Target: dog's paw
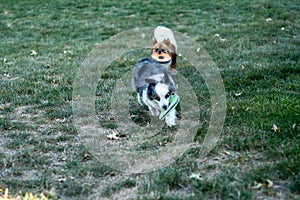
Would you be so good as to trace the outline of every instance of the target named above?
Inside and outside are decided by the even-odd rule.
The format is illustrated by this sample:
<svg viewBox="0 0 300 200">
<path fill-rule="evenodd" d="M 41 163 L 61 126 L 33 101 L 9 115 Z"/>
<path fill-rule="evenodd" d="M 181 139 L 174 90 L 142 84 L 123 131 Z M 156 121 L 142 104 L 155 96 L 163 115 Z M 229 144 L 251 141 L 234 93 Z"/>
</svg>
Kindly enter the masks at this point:
<svg viewBox="0 0 300 200">
<path fill-rule="evenodd" d="M 176 120 L 173 118 L 166 118 L 165 122 L 168 127 L 172 127 L 176 125 Z"/>
</svg>

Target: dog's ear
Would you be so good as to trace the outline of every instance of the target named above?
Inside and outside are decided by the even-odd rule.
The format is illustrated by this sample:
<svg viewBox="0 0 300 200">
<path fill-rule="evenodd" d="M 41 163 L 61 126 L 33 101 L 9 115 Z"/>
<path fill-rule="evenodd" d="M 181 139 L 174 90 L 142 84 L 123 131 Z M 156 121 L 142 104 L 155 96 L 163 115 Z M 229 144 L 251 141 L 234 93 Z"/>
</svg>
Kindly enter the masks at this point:
<svg viewBox="0 0 300 200">
<path fill-rule="evenodd" d="M 173 80 L 169 77 L 171 76 L 166 73 L 168 72 L 164 72 L 164 79 L 167 84 L 168 82 L 169 88 L 169 90 L 171 94 L 176 92 L 176 89 L 174 85 L 173 87 L 174 83 Z"/>
<path fill-rule="evenodd" d="M 152 40 L 153 46 L 158 43 L 157 42 L 157 41 L 155 37 L 154 36 Z M 154 47 L 152 47 L 151 50 L 151 55 L 153 53 L 154 49 Z"/>
<path fill-rule="evenodd" d="M 170 68 L 172 69 L 176 69 L 177 64 L 176 59 L 177 55 L 175 46 L 171 43 L 169 43 L 169 46 L 168 44 L 170 50 L 171 62 Z"/>
<path fill-rule="evenodd" d="M 169 86 L 169 93 L 172 95 L 174 95 L 176 92 L 175 88 L 171 86 L 170 88 Z"/>
<path fill-rule="evenodd" d="M 156 38 L 154 36 L 152 40 L 153 45 L 155 45 L 157 42 Z"/>
<path fill-rule="evenodd" d="M 164 39 L 163 41 L 165 44 L 169 46 L 170 44 L 170 39 L 168 38 L 169 39 Z"/>
<path fill-rule="evenodd" d="M 176 89 L 175 86 L 171 85 L 173 86 L 169 86 L 169 88 L 168 88 L 171 95 L 175 94 L 176 93 Z"/>
<path fill-rule="evenodd" d="M 176 69 L 177 64 L 176 60 L 176 56 L 177 56 L 175 52 L 171 52 L 170 55 L 171 53 L 171 63 L 170 68 L 172 69 Z"/>
</svg>

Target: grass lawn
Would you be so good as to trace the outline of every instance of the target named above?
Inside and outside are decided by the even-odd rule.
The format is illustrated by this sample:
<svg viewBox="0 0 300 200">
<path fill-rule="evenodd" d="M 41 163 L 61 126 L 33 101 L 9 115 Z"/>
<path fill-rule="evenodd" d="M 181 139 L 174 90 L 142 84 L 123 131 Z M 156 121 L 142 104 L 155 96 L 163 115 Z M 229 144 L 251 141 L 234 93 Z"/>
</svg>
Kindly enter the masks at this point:
<svg viewBox="0 0 300 200">
<path fill-rule="evenodd" d="M 227 1 L 130 1 L 67 1 L 55 0 L 44 3 L 36 0 L 28 1 L 0 0 L 0 184 L 0 200 L 4 197 L 5 188 L 8 188 L 11 198 L 29 192 L 38 196 L 42 194 L 51 199 L 247 199 L 300 199 L 300 10 L 300 2 L 295 0 L 283 1 L 262 0 L 248 1 L 231 0 Z M 73 122 L 72 101 L 73 84 L 78 70 L 90 52 L 105 40 L 118 33 L 138 27 L 154 27 L 158 25 L 164 25 L 193 39 L 209 54 L 220 70 L 227 96 L 227 110 L 224 128 L 217 146 L 204 158 L 199 158 L 199 148 L 193 148 L 167 167 L 149 173 L 127 174 L 105 165 L 89 152 L 88 148 L 78 135 L 78 131 Z M 148 52 L 134 52 L 115 61 L 103 76 L 99 78 L 99 84 L 95 94 L 97 101 L 96 107 L 100 125 L 109 129 L 114 129 L 116 124 L 104 119 L 110 107 L 108 97 L 118 77 L 125 71 L 130 70 L 139 57 L 144 57 Z M 200 141 L 207 130 L 211 110 L 210 105 L 210 95 L 204 81 L 188 67 L 188 63 L 179 59 L 178 71 L 183 74 L 193 87 L 199 103 L 204 106 L 200 108 L 200 117 L 202 125 L 197 131 L 195 139 Z M 142 144 L 137 148 L 151 150 L 171 139 L 168 135 L 163 135 Z M 150 119 L 146 117 L 138 122 L 144 124 Z M 145 110 L 130 112 L 140 112 L 145 115 Z"/>
</svg>

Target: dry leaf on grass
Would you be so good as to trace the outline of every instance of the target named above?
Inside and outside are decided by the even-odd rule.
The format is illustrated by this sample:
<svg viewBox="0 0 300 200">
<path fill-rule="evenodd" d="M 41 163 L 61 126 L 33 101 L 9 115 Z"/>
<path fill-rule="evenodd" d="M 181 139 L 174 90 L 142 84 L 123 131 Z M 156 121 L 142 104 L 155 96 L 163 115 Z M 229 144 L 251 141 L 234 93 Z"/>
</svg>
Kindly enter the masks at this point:
<svg viewBox="0 0 300 200">
<path fill-rule="evenodd" d="M 272 181 L 268 179 L 263 183 L 262 183 L 254 181 L 252 184 L 252 188 L 255 189 L 270 188 L 272 188 L 274 185 L 273 181 Z"/>
<path fill-rule="evenodd" d="M 30 56 L 31 55 L 32 56 L 36 56 L 38 54 L 35 50 L 31 50 Z"/>
<path fill-rule="evenodd" d="M 276 126 L 278 125 L 273 124 L 272 128 L 270 129 L 273 130 L 275 132 L 279 132 L 281 130 Z"/>
<path fill-rule="evenodd" d="M 273 21 L 272 18 L 266 18 L 266 22 L 272 22 Z"/>
<path fill-rule="evenodd" d="M 201 175 L 199 174 L 201 173 L 193 173 L 188 177 L 191 179 L 202 180 L 203 179 Z"/>
<path fill-rule="evenodd" d="M 118 132 L 114 130 L 109 134 L 107 135 L 107 139 L 113 140 L 117 140 L 121 138 L 118 136 Z"/>
<path fill-rule="evenodd" d="M 80 95 L 76 96 L 74 96 L 73 99 L 75 101 L 79 101 L 80 99 Z"/>
<path fill-rule="evenodd" d="M 4 190 L 0 188 L 0 200 L 44 200 L 53 199 L 53 200 L 57 199 L 56 192 L 55 193 L 55 188 L 51 188 L 51 190 L 49 191 L 45 191 L 45 195 L 44 192 L 43 192 L 39 194 L 34 194 L 30 192 L 26 192 L 24 196 L 23 195 L 21 196 L 19 195 L 14 197 L 10 195 L 9 194 L 8 188 L 7 188 L 3 191 Z M 1 194 L 2 193 L 4 194 Z"/>
<path fill-rule="evenodd" d="M 82 156 L 82 160 L 88 159 L 91 155 L 90 154 L 88 151 L 85 151 Z"/>
<path fill-rule="evenodd" d="M 241 96 L 243 93 L 244 92 L 239 92 L 241 93 L 234 93 L 234 96 L 237 97 Z"/>
</svg>

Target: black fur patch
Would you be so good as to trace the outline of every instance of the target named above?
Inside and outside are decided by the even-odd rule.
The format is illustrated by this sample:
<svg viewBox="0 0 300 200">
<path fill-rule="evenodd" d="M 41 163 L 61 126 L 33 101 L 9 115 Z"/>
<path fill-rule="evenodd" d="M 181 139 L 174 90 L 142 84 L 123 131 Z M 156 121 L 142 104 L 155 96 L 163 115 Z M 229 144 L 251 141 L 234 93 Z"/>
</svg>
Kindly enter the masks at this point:
<svg viewBox="0 0 300 200">
<path fill-rule="evenodd" d="M 150 100 L 154 100 L 157 96 L 155 89 L 155 83 L 150 83 L 148 86 L 147 93 L 148 97 Z"/>
<path fill-rule="evenodd" d="M 144 86 L 142 87 L 140 87 L 136 89 L 136 92 L 139 93 L 139 94 L 142 98 L 143 90 L 147 87 Z"/>
</svg>

